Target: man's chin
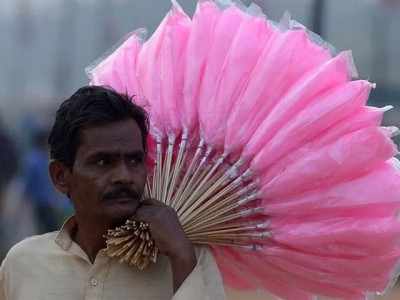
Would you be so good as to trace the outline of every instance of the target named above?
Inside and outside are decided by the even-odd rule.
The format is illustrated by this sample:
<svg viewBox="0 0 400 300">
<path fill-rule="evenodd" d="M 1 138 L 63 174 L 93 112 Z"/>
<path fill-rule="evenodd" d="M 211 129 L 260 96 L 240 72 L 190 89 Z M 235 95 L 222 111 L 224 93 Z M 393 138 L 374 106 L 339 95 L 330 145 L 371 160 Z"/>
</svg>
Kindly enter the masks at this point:
<svg viewBox="0 0 400 300">
<path fill-rule="evenodd" d="M 130 218 L 134 215 L 137 210 L 139 206 L 138 204 L 134 205 L 118 205 L 113 207 L 112 209 L 110 208 L 108 216 L 109 220 L 113 227 L 121 226 L 121 225 L 125 224 L 126 220 Z"/>
</svg>

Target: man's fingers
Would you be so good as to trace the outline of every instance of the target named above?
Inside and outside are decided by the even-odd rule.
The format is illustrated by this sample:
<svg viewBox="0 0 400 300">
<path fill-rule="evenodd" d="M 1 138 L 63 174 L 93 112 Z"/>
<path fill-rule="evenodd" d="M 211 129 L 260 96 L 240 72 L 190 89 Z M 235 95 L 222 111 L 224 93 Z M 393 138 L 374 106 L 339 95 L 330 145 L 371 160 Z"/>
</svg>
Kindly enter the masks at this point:
<svg viewBox="0 0 400 300">
<path fill-rule="evenodd" d="M 148 198 L 150 199 L 146 199 L 140 202 L 141 205 L 146 206 L 146 205 L 157 206 L 161 207 L 163 206 L 167 206 L 167 205 L 153 198 Z"/>
<path fill-rule="evenodd" d="M 130 219 L 133 220 L 143 222 L 147 222 L 147 223 L 151 222 L 154 218 L 157 211 L 154 206 L 147 205 L 143 205 L 138 208 L 134 215 L 132 215 Z"/>
<path fill-rule="evenodd" d="M 132 215 L 130 219 L 133 220 L 145 222 L 149 223 L 160 222 L 166 221 L 172 216 L 177 218 L 176 213 L 171 207 L 154 199 L 149 199 L 141 202 L 141 204 L 137 210 L 134 215 Z"/>
<path fill-rule="evenodd" d="M 149 224 L 149 229 L 151 236 L 160 252 L 174 259 L 184 257 L 186 249 L 190 248 L 189 252 L 194 251 L 193 248 L 184 231 L 175 210 L 167 205 L 154 199 L 147 199 L 142 201 L 136 212 L 130 219 L 134 221 L 144 222 Z"/>
</svg>

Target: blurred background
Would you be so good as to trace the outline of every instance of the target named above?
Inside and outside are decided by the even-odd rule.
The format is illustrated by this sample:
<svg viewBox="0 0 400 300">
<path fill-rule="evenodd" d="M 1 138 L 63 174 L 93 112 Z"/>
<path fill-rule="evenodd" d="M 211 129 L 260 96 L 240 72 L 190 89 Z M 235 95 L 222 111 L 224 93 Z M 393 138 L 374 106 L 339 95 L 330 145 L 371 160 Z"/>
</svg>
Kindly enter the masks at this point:
<svg viewBox="0 0 400 300">
<path fill-rule="evenodd" d="M 146 27 L 150 35 L 171 7 L 169 0 L 130 1 L 126 0 L 0 0 L 0 7 L 0 218 L 0 260 L 13 244 L 27 236 L 58 228 L 71 211 L 68 200 L 54 191 L 47 176 L 47 154 L 44 144 L 55 111 L 59 104 L 79 87 L 88 83 L 84 69 L 127 34 L 137 28 Z M 400 0 L 254 0 L 271 20 L 278 21 L 286 10 L 290 11 L 293 18 L 320 35 L 340 51 L 351 49 L 360 78 L 376 82 L 377 88 L 371 93 L 369 105 L 379 106 L 394 105 L 393 109 L 387 112 L 384 121 L 385 125 L 400 126 Z M 230 299 L 270 299 L 263 295 L 243 295 L 228 291 Z M 182 6 L 191 17 L 196 7 L 196 0 L 179 0 Z M 249 5 L 251 1 L 243 0 L 244 4 Z"/>
</svg>

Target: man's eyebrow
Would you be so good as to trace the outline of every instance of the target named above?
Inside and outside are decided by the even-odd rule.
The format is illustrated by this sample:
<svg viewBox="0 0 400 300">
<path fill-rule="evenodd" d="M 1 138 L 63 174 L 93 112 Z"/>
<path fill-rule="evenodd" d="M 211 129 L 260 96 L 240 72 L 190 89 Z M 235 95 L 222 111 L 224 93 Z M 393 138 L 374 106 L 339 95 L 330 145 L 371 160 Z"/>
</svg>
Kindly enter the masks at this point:
<svg viewBox="0 0 400 300">
<path fill-rule="evenodd" d="M 120 156 L 121 154 L 121 152 L 117 151 L 97 151 L 92 153 L 91 154 L 90 152 L 89 157 L 103 157 Z M 128 152 L 123 152 L 122 155 L 127 156 L 137 156 L 135 157 L 141 156 L 145 156 L 146 154 L 145 152 L 141 150 L 136 150 L 138 151 Z"/>
<path fill-rule="evenodd" d="M 135 157 L 141 156 L 145 156 L 146 154 L 145 152 L 141 150 L 139 150 L 132 152 L 123 154 L 125 155 L 132 156 L 137 156 Z"/>
</svg>

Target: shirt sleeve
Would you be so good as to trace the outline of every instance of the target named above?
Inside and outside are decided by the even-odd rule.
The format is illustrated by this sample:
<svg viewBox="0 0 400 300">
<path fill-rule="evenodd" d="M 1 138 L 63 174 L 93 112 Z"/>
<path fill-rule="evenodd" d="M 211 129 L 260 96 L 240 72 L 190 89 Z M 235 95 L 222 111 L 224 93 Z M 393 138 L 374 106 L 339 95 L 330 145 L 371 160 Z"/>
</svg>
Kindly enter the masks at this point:
<svg viewBox="0 0 400 300">
<path fill-rule="evenodd" d="M 196 300 L 226 300 L 225 292 L 223 286 L 221 276 L 217 266 L 210 252 L 204 248 L 196 248 L 197 256 L 197 265 L 181 285 L 172 298 L 172 300 L 185 300 L 189 299 Z"/>
</svg>

